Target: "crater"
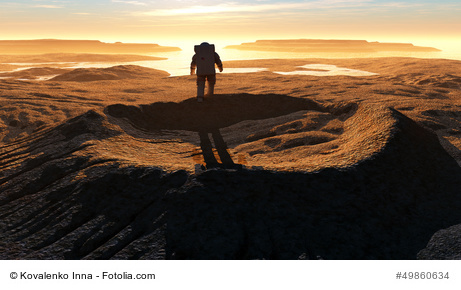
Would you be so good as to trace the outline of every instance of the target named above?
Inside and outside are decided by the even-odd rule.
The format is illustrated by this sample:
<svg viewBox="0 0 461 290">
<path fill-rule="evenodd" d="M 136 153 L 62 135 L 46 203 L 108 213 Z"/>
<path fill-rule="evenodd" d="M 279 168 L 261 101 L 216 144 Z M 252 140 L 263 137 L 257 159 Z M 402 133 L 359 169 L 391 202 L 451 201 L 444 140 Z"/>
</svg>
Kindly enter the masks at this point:
<svg viewBox="0 0 461 290">
<path fill-rule="evenodd" d="M 329 167 L 345 167 L 350 166 L 379 152 L 385 145 L 391 130 L 390 126 L 395 122 L 389 109 L 373 110 L 363 106 L 360 110 L 356 103 L 322 104 L 306 98 L 297 98 L 284 95 L 268 94 L 253 95 L 249 94 L 222 94 L 206 98 L 203 103 L 199 103 L 193 98 L 177 103 L 170 102 L 139 105 L 113 104 L 105 108 L 105 112 L 112 122 L 119 124 L 130 134 L 137 130 L 150 134 L 150 138 L 163 140 L 175 138 L 193 146 L 200 147 L 203 157 L 201 162 L 206 167 L 238 165 L 239 160 L 238 156 L 247 156 L 245 166 L 277 170 L 289 170 L 314 171 Z M 195 154 L 190 160 L 194 164 L 198 162 Z"/>
</svg>

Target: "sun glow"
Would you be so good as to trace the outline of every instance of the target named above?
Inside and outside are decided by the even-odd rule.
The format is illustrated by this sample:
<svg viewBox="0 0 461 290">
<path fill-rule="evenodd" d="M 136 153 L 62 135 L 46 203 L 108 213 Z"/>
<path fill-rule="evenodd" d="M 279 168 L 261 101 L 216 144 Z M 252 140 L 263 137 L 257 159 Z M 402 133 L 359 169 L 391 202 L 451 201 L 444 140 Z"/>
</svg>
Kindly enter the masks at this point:
<svg viewBox="0 0 461 290">
<path fill-rule="evenodd" d="M 232 11 L 232 8 L 226 5 L 221 5 L 223 6 L 195 6 L 187 8 L 181 9 L 168 9 L 156 10 L 147 12 L 143 12 L 142 14 L 152 16 L 172 16 L 176 15 L 197 14 L 204 14 L 224 12 L 228 12 Z"/>
<path fill-rule="evenodd" d="M 191 44 L 184 45 L 178 42 L 194 42 L 209 41 L 222 46 L 254 41 L 258 39 L 349 39 L 386 42 L 412 43 L 416 45 L 427 45 L 445 50 L 448 45 L 452 46 L 451 50 L 459 50 L 460 46 L 452 41 L 459 41 L 461 4 L 448 1 L 413 3 L 402 1 L 397 4 L 393 1 L 353 0 L 283 1 L 279 0 L 263 1 L 251 0 L 247 1 L 235 0 L 231 2 L 181 1 L 158 1 L 124 0 L 96 1 L 89 6 L 90 1 L 38 1 L 33 5 L 24 3 L 24 1 L 0 3 L 0 15 L 3 39 L 88 39 L 115 42 L 149 42 L 184 47 Z M 443 43 L 438 40 L 443 38 L 449 40 Z"/>
</svg>

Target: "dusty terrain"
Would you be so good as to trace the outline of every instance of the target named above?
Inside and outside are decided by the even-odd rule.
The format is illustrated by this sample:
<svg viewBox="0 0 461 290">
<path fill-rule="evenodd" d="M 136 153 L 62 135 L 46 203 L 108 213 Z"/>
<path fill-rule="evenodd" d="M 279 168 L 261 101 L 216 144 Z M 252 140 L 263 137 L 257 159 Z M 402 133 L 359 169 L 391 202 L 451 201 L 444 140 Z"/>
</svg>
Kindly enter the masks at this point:
<svg viewBox="0 0 461 290">
<path fill-rule="evenodd" d="M 269 71 L 247 74 L 219 74 L 215 94 L 200 104 L 195 101 L 195 80 L 193 76 L 170 77 L 164 72 L 133 66 L 55 71 L 61 75 L 47 81 L 23 81 L 12 78 L 0 80 L 0 208 L 0 257 L 7 259 L 129 259 L 300 259 L 415 259 L 435 232 L 461 222 L 461 62 L 452 60 L 401 58 L 376 59 L 352 59 L 260 60 L 224 63 L 224 67 L 264 67 Z M 285 75 L 275 73 L 294 71 L 307 64 L 324 64 L 376 73 L 373 77 Z"/>
<path fill-rule="evenodd" d="M 45 53 L 43 54 L 24 55 L 6 54 L 0 54 L 0 78 L 6 78 L 13 77 L 17 79 L 36 79 L 43 76 L 58 75 L 72 70 L 73 69 L 65 70 L 65 68 L 71 67 L 83 62 L 88 63 L 108 63 L 144 61 L 148 61 L 165 60 L 166 58 L 142 55 L 128 54 L 115 54 L 111 55 L 105 54 L 83 53 Z"/>
</svg>

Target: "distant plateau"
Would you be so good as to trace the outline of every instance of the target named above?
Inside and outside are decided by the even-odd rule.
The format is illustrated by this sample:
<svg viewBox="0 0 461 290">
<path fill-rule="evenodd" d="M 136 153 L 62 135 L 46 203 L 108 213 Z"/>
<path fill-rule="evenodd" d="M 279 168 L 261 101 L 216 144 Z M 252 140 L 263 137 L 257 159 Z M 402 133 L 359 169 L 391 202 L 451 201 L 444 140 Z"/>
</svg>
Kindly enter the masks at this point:
<svg viewBox="0 0 461 290">
<path fill-rule="evenodd" d="M 433 52 L 442 51 L 436 48 L 415 46 L 410 43 L 391 43 L 369 42 L 365 40 L 330 40 L 308 39 L 298 39 L 294 40 L 258 40 L 255 42 L 247 43 L 243 43 L 239 45 L 229 45 L 224 48 L 231 49 L 259 51 L 294 52 L 356 52 L 360 53 L 387 52 L 394 52 L 398 51 L 411 52 Z"/>
<path fill-rule="evenodd" d="M 132 53 L 153 53 L 160 52 L 181 51 L 181 49 L 177 47 L 161 46 L 157 44 L 137 43 L 123 43 L 119 42 L 113 43 L 106 43 L 96 40 L 68 40 L 46 39 L 40 40 L 6 40 L 0 41 L 0 54 L 26 54 L 49 53 Z"/>
</svg>

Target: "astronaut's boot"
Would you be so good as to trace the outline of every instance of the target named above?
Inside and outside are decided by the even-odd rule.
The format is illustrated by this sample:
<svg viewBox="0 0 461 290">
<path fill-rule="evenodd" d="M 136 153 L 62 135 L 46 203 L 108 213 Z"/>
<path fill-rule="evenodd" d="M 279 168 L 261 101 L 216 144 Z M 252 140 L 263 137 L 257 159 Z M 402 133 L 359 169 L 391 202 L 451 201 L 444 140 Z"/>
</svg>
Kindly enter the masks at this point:
<svg viewBox="0 0 461 290">
<path fill-rule="evenodd" d="M 208 96 L 213 96 L 214 92 L 214 84 L 208 84 L 207 95 Z"/>
<path fill-rule="evenodd" d="M 205 82 L 198 82 L 197 85 L 197 101 L 199 102 L 203 102 L 205 86 Z"/>
</svg>

